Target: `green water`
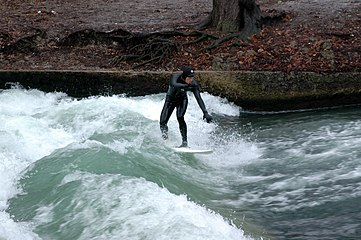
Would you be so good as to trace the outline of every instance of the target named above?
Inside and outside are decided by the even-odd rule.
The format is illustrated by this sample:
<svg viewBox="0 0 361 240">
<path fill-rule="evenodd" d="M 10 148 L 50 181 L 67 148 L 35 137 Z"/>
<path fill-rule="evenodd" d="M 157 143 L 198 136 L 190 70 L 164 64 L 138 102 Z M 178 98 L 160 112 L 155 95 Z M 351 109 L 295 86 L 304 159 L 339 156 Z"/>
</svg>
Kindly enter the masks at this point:
<svg viewBox="0 0 361 240">
<path fill-rule="evenodd" d="M 203 122 L 201 112 L 192 98 L 186 115 L 189 131 L 190 146 L 213 148 L 213 154 L 197 155 L 176 153 L 170 149 L 181 142 L 175 117 L 169 121 L 170 139 L 167 143 L 161 140 L 158 121 L 163 102 L 163 94 L 134 98 L 117 96 L 92 98 L 80 100 L 71 99 L 62 94 L 46 94 L 39 91 L 24 91 L 18 88 L 0 93 L 1 110 L 0 141 L 1 154 L 0 175 L 1 218 L 0 238 L 10 239 L 253 239 L 358 239 L 361 232 L 361 209 L 359 205 L 361 193 L 361 152 L 359 147 L 361 131 L 360 110 L 356 107 L 309 111 L 293 113 L 261 114 L 246 113 L 224 100 L 204 93 L 204 99 L 215 120 L 211 125 Z"/>
</svg>

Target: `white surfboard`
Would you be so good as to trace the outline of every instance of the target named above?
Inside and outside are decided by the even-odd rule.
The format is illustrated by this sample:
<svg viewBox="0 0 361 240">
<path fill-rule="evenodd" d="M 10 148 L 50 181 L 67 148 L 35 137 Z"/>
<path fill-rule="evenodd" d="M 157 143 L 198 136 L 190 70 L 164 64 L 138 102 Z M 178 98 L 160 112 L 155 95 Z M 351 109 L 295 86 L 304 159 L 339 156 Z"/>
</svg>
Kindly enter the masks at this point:
<svg viewBox="0 0 361 240">
<path fill-rule="evenodd" d="M 213 150 L 211 149 L 195 149 L 187 147 L 173 147 L 172 149 L 177 152 L 184 153 L 202 154 L 208 154 L 213 152 Z"/>
</svg>

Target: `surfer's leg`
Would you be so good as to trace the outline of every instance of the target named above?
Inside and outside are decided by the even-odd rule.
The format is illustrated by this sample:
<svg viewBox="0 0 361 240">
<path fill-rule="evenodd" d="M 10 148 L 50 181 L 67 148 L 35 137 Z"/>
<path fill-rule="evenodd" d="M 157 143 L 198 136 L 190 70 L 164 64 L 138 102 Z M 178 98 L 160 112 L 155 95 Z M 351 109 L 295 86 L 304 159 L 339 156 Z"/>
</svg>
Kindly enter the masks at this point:
<svg viewBox="0 0 361 240">
<path fill-rule="evenodd" d="M 169 139 L 168 138 L 168 126 L 166 125 L 162 125 L 160 126 L 162 138 L 165 140 Z"/>
<path fill-rule="evenodd" d="M 182 137 L 182 143 L 180 147 L 186 147 L 188 146 L 187 141 L 187 125 L 184 119 L 185 111 L 186 113 L 188 103 L 188 99 L 186 97 L 182 102 L 180 106 L 177 107 L 177 118 L 179 125 L 180 132 Z"/>
<path fill-rule="evenodd" d="M 168 128 L 167 124 L 172 113 L 175 107 L 173 103 L 172 105 L 169 101 L 166 100 L 160 116 L 160 129 L 162 134 L 162 138 L 165 140 L 168 139 Z"/>
<path fill-rule="evenodd" d="M 179 117 L 181 118 L 177 118 L 177 119 L 179 123 L 179 127 L 182 138 L 182 143 L 180 147 L 187 147 L 188 143 L 187 145 L 187 127 L 186 123 L 184 119 L 184 117 Z"/>
</svg>

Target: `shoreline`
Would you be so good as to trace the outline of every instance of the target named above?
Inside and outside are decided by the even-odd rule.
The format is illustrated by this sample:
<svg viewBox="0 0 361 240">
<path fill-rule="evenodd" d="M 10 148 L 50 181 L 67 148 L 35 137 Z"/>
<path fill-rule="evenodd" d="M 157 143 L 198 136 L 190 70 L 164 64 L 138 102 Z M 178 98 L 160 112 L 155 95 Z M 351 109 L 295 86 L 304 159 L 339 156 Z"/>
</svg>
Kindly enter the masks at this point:
<svg viewBox="0 0 361 240">
<path fill-rule="evenodd" d="M 201 90 L 216 96 L 222 97 L 248 111 L 278 111 L 301 110 L 357 104 L 361 104 L 361 72 L 316 73 L 312 72 L 290 72 L 244 71 L 197 71 L 196 79 L 200 84 Z M 92 96 L 124 94 L 128 96 L 141 96 L 166 92 L 170 76 L 174 72 L 164 71 L 157 72 L 149 71 L 127 71 L 105 70 L 87 71 L 73 70 L 0 70 L 0 89 L 7 89 L 12 87 L 15 82 L 26 89 L 36 89 L 46 92 L 52 92 L 56 91 L 63 92 L 74 98 L 84 98 Z"/>
</svg>

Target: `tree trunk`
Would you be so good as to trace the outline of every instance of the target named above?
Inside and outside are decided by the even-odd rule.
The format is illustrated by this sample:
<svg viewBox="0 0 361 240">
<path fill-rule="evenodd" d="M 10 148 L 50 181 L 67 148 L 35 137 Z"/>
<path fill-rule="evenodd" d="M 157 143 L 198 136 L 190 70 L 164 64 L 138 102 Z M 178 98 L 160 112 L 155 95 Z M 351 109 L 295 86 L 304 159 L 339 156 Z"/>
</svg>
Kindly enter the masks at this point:
<svg viewBox="0 0 361 240">
<path fill-rule="evenodd" d="M 252 35 L 260 31 L 261 27 L 261 13 L 260 8 L 256 5 L 255 0 L 213 0 L 213 9 L 210 18 L 210 25 L 218 30 L 225 32 L 240 32 L 242 36 L 247 37 Z"/>
</svg>

